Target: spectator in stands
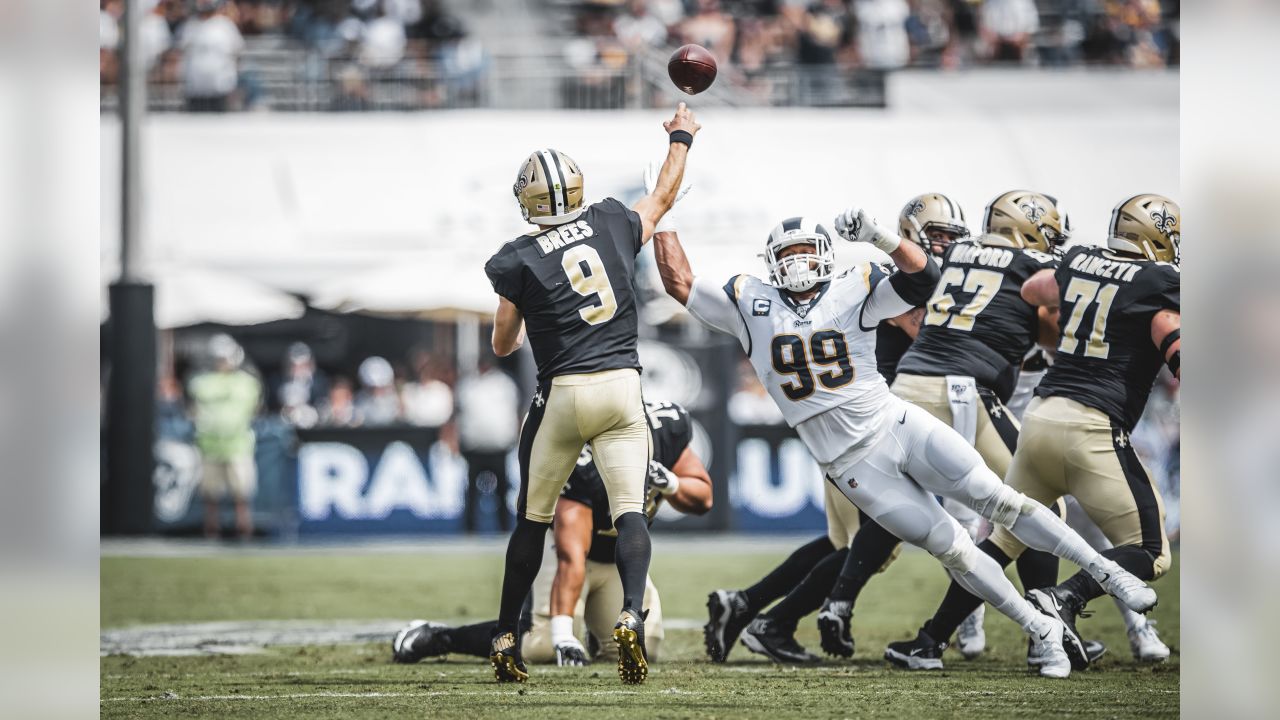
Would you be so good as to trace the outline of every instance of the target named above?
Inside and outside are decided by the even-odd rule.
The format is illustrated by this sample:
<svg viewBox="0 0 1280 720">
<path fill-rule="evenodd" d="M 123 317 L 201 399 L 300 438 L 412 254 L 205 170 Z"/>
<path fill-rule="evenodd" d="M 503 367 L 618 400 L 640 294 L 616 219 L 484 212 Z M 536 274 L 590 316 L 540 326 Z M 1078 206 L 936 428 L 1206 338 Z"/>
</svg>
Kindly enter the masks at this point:
<svg viewBox="0 0 1280 720">
<path fill-rule="evenodd" d="M 238 344 L 226 334 L 214 335 L 209 344 L 209 352 L 213 360 L 213 370 L 196 376 L 189 384 L 189 395 L 192 401 L 196 440 L 202 459 L 201 491 L 204 501 L 204 530 L 206 537 L 217 538 L 220 533 L 220 504 L 229 495 L 233 502 L 237 532 L 242 539 L 253 537 L 253 521 L 250 505 L 256 493 L 257 481 L 254 459 L 255 437 L 250 425 L 261 403 L 262 385 L 256 377 L 241 368 L 244 355 Z"/>
<path fill-rule="evenodd" d="M 649 0 L 631 0 L 627 5 L 626 11 L 622 13 L 614 20 L 613 31 L 627 49 L 633 52 L 646 47 L 657 47 L 665 44 L 667 37 L 667 25 L 649 10 Z"/>
<path fill-rule="evenodd" d="M 911 49 L 907 28 L 907 22 L 911 14 L 906 0 L 857 0 L 854 7 L 858 25 L 857 46 L 862 65 L 868 68 L 882 70 L 894 70 L 906 66 L 911 58 Z"/>
<path fill-rule="evenodd" d="M 103 0 L 100 4 L 100 23 L 99 30 L 100 52 L 100 84 L 108 85 L 117 83 L 118 67 L 118 56 L 117 51 L 121 43 L 121 35 L 118 22 L 122 8 L 120 0 Z"/>
<path fill-rule="evenodd" d="M 243 35 L 261 35 L 273 33 L 279 30 L 284 22 L 288 9 L 289 0 L 235 0 L 239 11 L 238 26 Z M 166 0 L 166 2 L 175 2 L 179 0 Z"/>
<path fill-rule="evenodd" d="M 735 42 L 735 24 L 732 16 L 722 11 L 719 0 L 697 0 L 697 12 L 683 21 L 678 28 L 683 43 L 693 43 L 703 46 L 723 62 L 734 56 Z"/>
<path fill-rule="evenodd" d="M 407 41 L 404 25 L 398 17 L 390 15 L 383 9 L 373 4 L 377 0 L 372 0 L 369 16 L 363 27 L 358 54 L 359 63 L 367 68 L 379 71 L 390 70 L 404 59 Z"/>
<path fill-rule="evenodd" d="M 333 380 L 328 399 L 321 411 L 318 424 L 327 427 L 357 427 L 363 425 L 363 416 L 354 401 L 354 389 L 351 381 L 344 377 L 338 377 Z"/>
<path fill-rule="evenodd" d="M 955 54 L 946 52 L 952 45 L 951 14 L 946 0 L 912 0 L 909 4 L 911 11 L 906 23 L 906 27 L 911 49 L 912 64 L 930 67 L 953 67 L 957 64 Z"/>
<path fill-rule="evenodd" d="M 156 0 L 143 0 L 142 4 L 144 9 L 150 6 L 145 15 L 141 19 L 139 27 L 144 65 L 148 73 L 153 71 L 161 57 L 172 47 L 172 32 L 166 17 L 167 9 L 165 5 L 173 0 L 167 0 L 163 3 Z"/>
<path fill-rule="evenodd" d="M 362 362 L 358 370 L 358 375 L 363 387 L 356 399 L 356 408 L 366 426 L 386 426 L 398 423 L 402 418 L 400 402 L 395 385 L 395 373 L 390 363 L 384 357 L 372 356 Z"/>
<path fill-rule="evenodd" d="M 454 411 L 454 394 L 448 384 L 442 380 L 435 364 L 423 353 L 421 358 L 415 357 L 416 382 L 406 383 L 401 392 L 401 398 L 406 420 L 412 424 L 425 427 L 441 427 L 449 421 Z"/>
<path fill-rule="evenodd" d="M 1035 34 L 1040 29 L 1039 12 L 1033 0 L 984 0 L 980 12 L 980 29 L 990 60 L 1021 63 L 1033 59 L 1028 50 Z"/>
<path fill-rule="evenodd" d="M 195 0 L 196 15 L 183 25 L 177 45 L 182 50 L 184 94 L 188 111 L 197 112 L 226 112 L 230 107 L 230 101 L 238 83 L 238 57 L 244 46 L 243 40 L 235 24 L 221 11 L 223 0 Z"/>
<path fill-rule="evenodd" d="M 468 33 L 461 22 L 451 17 L 437 23 L 436 31 L 441 35 L 434 57 L 444 81 L 443 87 L 445 94 L 441 101 L 451 107 L 468 107 L 478 105 L 480 101 L 481 82 L 488 64 L 488 56 L 480 42 Z"/>
<path fill-rule="evenodd" d="M 281 415 L 289 423 L 299 427 L 310 427 L 318 422 L 318 410 L 329 393 L 327 375 L 317 368 L 311 349 L 304 342 L 295 342 L 288 347 L 281 374 L 276 383 L 274 390 L 275 400 L 281 408 Z"/>
<path fill-rule="evenodd" d="M 849 34 L 850 19 L 842 0 L 823 0 L 808 5 L 800 16 L 798 27 L 797 61 L 801 66 L 834 68 L 837 60 L 837 53 L 842 45 L 846 45 Z"/>
<path fill-rule="evenodd" d="M 467 532 L 475 532 L 478 527 L 478 507 L 481 494 L 493 494 L 497 502 L 497 518 L 500 529 L 505 532 L 511 528 L 511 517 L 506 506 L 506 497 L 509 486 L 506 469 L 507 457 L 519 442 L 520 413 L 518 388 L 512 379 L 486 359 L 480 363 L 479 372 L 460 381 L 457 390 L 457 433 L 460 450 L 468 465 L 469 482 L 467 489 L 464 521 Z"/>
<path fill-rule="evenodd" d="M 166 439 L 186 442 L 190 442 L 194 434 L 194 427 L 188 415 L 180 383 L 171 372 L 163 371 L 158 383 L 155 422 L 157 439 Z"/>
</svg>

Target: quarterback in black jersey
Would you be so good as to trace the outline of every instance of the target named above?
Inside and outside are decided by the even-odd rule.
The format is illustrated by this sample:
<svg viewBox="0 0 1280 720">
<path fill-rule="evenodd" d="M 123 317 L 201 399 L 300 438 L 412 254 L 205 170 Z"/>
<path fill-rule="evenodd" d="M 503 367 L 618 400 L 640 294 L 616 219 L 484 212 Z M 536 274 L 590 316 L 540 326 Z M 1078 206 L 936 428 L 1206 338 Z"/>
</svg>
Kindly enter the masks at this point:
<svg viewBox="0 0 1280 720">
<path fill-rule="evenodd" d="M 1009 486 L 1042 503 L 1052 503 L 1065 494 L 1073 495 L 1114 546 L 1100 554 L 1142 580 L 1156 579 L 1168 569 L 1170 556 L 1161 498 L 1129 440 L 1162 363 L 1179 376 L 1180 346 L 1180 284 L 1177 260 L 1180 237 L 1180 209 L 1164 196 L 1145 194 L 1121 202 L 1113 211 L 1106 248 L 1081 246 L 1070 249 L 1056 270 L 1042 270 L 1025 283 L 1021 294 L 1030 304 L 1057 309 L 1061 331 L 1055 362 L 1039 385 L 1023 420 L 1021 436 L 1006 479 Z M 1056 586 L 1028 590 L 1028 601 L 1066 622 L 1070 642 L 1081 643 L 1073 623 L 1088 601 L 1104 594 L 1096 573 L 1081 572 Z M 914 644 L 946 637 L 981 601 L 953 583 L 935 617 L 926 624 Z M 1026 548 L 1001 526 L 979 548 L 1006 566 Z"/>
<path fill-rule="evenodd" d="M 522 655 L 527 661 L 574 665 L 587 665 L 592 659 L 574 632 L 575 623 L 585 623 L 597 657 L 615 655 L 604 641 L 611 635 L 623 592 L 615 564 L 616 535 L 608 508 L 607 490 L 588 446 L 584 448 L 557 503 L 553 531 L 554 554 L 547 554 L 533 587 L 527 630 L 522 628 Z M 712 486 L 707 470 L 692 448 L 692 421 L 684 407 L 670 402 L 645 402 L 645 409 L 654 450 L 645 485 L 645 515 L 650 523 L 664 502 L 680 512 L 698 515 L 708 512 L 712 504 Z M 394 661 L 404 663 L 452 653 L 487 657 L 496 621 L 453 627 L 417 619 L 397 634 L 392 645 Z M 664 635 L 661 604 L 655 585 L 646 577 L 646 658 L 656 661 Z"/>
<path fill-rule="evenodd" d="M 493 350 L 502 357 L 521 346 L 526 328 L 538 370 L 539 385 L 522 429 L 518 452 L 521 474 L 516 527 L 509 542 L 497 630 L 492 643 L 491 658 L 498 682 L 526 681 L 517 630 L 521 609 L 541 563 L 545 535 L 552 521 L 558 496 L 585 443 L 591 446 L 609 493 L 612 521 L 618 533 L 617 565 L 623 589 L 622 606 L 613 638 L 619 649 L 618 672 L 624 683 L 638 684 L 646 678 L 642 603 L 651 549 L 644 512 L 644 481 L 652 451 L 641 398 L 638 357 L 636 301 L 632 289 L 635 257 L 674 202 L 682 181 L 687 153 L 700 126 L 682 102 L 671 120 L 663 124 L 669 135 L 668 153 L 653 190 L 629 209 L 612 197 L 586 206 L 582 171 L 566 154 L 550 149 L 534 152 L 521 165 L 513 190 L 525 220 L 540 227 L 505 244 L 484 267 L 500 300 L 494 319 Z"/>
</svg>

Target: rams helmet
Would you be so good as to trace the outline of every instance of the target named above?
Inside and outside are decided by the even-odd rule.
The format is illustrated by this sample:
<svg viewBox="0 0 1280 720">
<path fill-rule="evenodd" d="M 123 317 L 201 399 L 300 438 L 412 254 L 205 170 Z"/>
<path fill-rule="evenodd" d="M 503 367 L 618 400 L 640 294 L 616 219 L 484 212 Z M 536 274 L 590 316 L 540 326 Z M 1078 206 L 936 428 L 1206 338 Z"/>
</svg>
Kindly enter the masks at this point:
<svg viewBox="0 0 1280 720">
<path fill-rule="evenodd" d="M 1055 247 L 1065 242 L 1067 237 L 1065 222 L 1054 198 L 1041 193 L 1025 190 L 1013 190 L 997 196 L 985 209 L 983 223 L 983 232 L 990 235 L 997 235 L 1008 239 L 1014 247 L 1037 250 L 1046 253 L 1051 253 Z"/>
<path fill-rule="evenodd" d="M 770 232 L 763 257 L 768 268 L 770 283 L 777 287 L 792 292 L 803 292 L 811 289 L 819 283 L 828 281 L 834 276 L 835 260 L 830 233 L 823 225 L 809 218 L 793 217 L 781 222 Z M 781 256 L 782 251 L 789 247 L 803 244 L 813 245 L 814 252 L 802 252 Z"/>
<path fill-rule="evenodd" d="M 1176 263 L 1180 262 L 1180 208 L 1175 202 L 1164 196 L 1156 194 L 1140 194 L 1121 202 L 1114 208 L 1110 222 L 1107 244 L 1110 249 L 1122 252 L 1144 256 L 1152 260 Z"/>
<path fill-rule="evenodd" d="M 520 206 L 525 221 L 540 225 L 558 225 L 574 219 L 582 213 L 584 204 L 583 176 L 576 162 L 562 152 L 552 149 L 544 149 L 532 153 L 522 164 L 512 190 Z"/>
<path fill-rule="evenodd" d="M 959 205 L 940 193 L 926 193 L 911 199 L 903 208 L 899 217 L 899 233 L 903 239 L 917 244 L 930 254 L 935 254 L 933 248 L 934 244 L 928 237 L 929 230 L 939 230 L 953 234 L 959 239 L 970 235 L 962 210 Z M 950 242 L 939 242 L 943 251 Z"/>
</svg>

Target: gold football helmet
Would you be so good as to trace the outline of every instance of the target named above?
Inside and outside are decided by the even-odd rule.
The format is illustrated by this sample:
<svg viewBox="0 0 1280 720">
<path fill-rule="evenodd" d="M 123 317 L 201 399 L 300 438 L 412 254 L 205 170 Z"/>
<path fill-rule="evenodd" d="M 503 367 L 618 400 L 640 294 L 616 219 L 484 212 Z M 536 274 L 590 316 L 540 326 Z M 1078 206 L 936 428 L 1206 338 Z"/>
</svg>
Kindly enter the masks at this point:
<svg viewBox="0 0 1280 720">
<path fill-rule="evenodd" d="M 1117 251 L 1145 256 L 1150 260 L 1178 263 L 1180 259 L 1180 208 L 1175 202 L 1164 196 L 1155 194 L 1140 194 L 1118 204 L 1113 210 L 1107 241 L 1108 247 Z"/>
<path fill-rule="evenodd" d="M 533 152 L 522 164 L 512 190 L 522 210 L 523 218 L 528 222 L 540 225 L 556 225 L 575 219 L 583 210 L 584 199 L 583 188 L 583 176 L 576 162 L 562 152 L 552 149 L 546 149 Z"/>
<path fill-rule="evenodd" d="M 902 239 L 917 243 L 928 253 L 939 255 L 951 241 L 937 242 L 931 241 L 928 236 L 929 231 L 938 230 L 955 235 L 957 239 L 968 237 L 970 233 L 959 205 L 940 193 L 926 193 L 911 199 L 903 208 L 899 217 L 899 232 Z M 940 246 L 938 250 L 934 250 L 935 245 Z"/>
<path fill-rule="evenodd" d="M 985 209 L 983 223 L 984 233 L 1008 238 L 1014 247 L 1037 250 L 1046 253 L 1051 253 L 1055 247 L 1065 242 L 1068 235 L 1063 217 L 1054 198 L 1040 193 L 1026 190 L 1013 190 L 997 196 Z"/>
</svg>

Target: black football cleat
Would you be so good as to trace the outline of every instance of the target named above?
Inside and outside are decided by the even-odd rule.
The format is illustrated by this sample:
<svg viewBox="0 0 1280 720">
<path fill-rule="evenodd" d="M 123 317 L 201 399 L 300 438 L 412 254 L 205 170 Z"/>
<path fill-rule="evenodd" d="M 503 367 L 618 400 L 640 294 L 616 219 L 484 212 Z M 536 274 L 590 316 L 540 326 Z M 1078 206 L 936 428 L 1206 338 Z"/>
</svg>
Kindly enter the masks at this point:
<svg viewBox="0 0 1280 720">
<path fill-rule="evenodd" d="M 529 676 L 518 647 L 514 633 L 510 632 L 499 633 L 492 641 L 490 659 L 498 683 L 515 682 L 524 683 Z"/>
<path fill-rule="evenodd" d="M 392 642 L 393 661 L 397 663 L 413 664 L 427 657 L 435 657 L 447 654 L 448 650 L 442 631 L 449 629 L 449 626 L 422 620 L 414 620 L 406 627 L 397 633 Z"/>
<path fill-rule="evenodd" d="M 1034 589 L 1027 592 L 1025 597 L 1031 605 L 1043 614 L 1061 621 L 1064 626 L 1063 647 L 1071 663 L 1072 671 L 1082 671 L 1088 667 L 1090 659 L 1086 652 L 1085 645 L 1076 628 L 1075 621 L 1081 612 L 1071 597 L 1064 597 L 1061 591 L 1053 587 Z M 1032 666 L 1038 665 L 1034 660 L 1029 645 L 1028 664 Z"/>
<path fill-rule="evenodd" d="M 812 664 L 821 662 L 821 658 L 809 652 L 794 639 L 794 631 L 788 632 L 780 627 L 771 617 L 763 616 L 755 619 L 742 631 L 741 640 L 743 645 L 753 652 L 764 655 L 774 661 L 783 664 Z"/>
<path fill-rule="evenodd" d="M 885 659 L 894 665 L 909 670 L 943 670 L 942 654 L 948 644 L 934 639 L 922 627 L 913 640 L 890 643 L 887 647 L 884 654 Z"/>
<path fill-rule="evenodd" d="M 620 615 L 614 630 L 613 637 L 618 649 L 618 671 L 621 681 L 625 684 L 637 685 L 643 683 L 647 677 L 648 668 L 644 645 L 643 617 L 632 610 L 624 609 Z"/>
<path fill-rule="evenodd" d="M 1107 653 L 1107 647 L 1102 642 L 1095 640 L 1086 640 L 1084 643 L 1084 649 L 1086 656 L 1091 664 L 1096 662 Z"/>
<path fill-rule="evenodd" d="M 844 658 L 851 658 L 855 651 L 855 643 L 851 633 L 851 602 L 836 602 L 828 601 L 821 610 L 817 619 L 817 623 L 823 651 L 829 655 Z"/>
<path fill-rule="evenodd" d="M 755 617 L 755 613 L 749 610 L 744 593 L 733 590 L 716 590 L 708 595 L 707 605 L 709 620 L 704 626 L 704 642 L 707 654 L 712 662 L 722 663 L 726 661 L 730 651 L 742 632 Z"/>
</svg>

